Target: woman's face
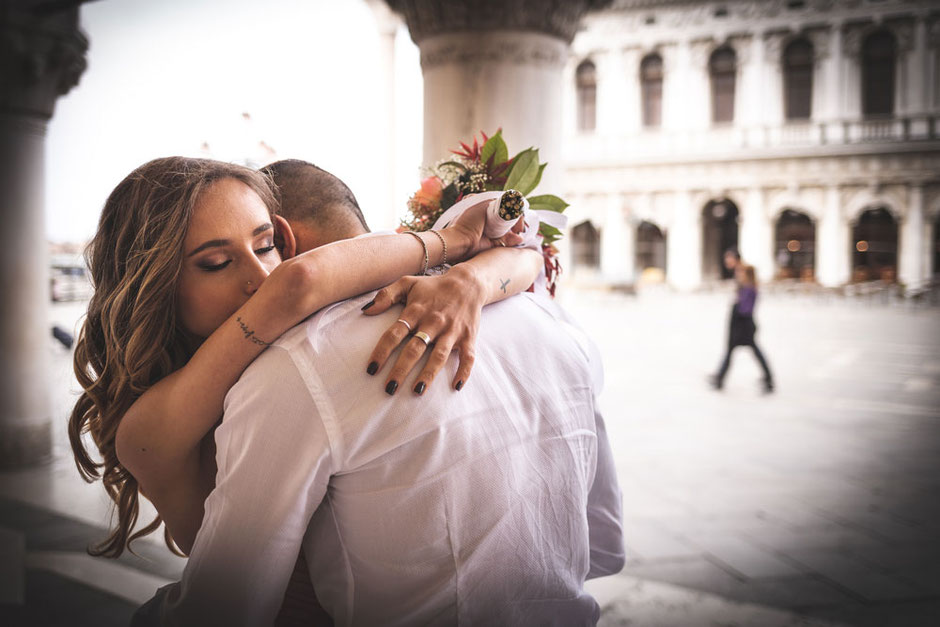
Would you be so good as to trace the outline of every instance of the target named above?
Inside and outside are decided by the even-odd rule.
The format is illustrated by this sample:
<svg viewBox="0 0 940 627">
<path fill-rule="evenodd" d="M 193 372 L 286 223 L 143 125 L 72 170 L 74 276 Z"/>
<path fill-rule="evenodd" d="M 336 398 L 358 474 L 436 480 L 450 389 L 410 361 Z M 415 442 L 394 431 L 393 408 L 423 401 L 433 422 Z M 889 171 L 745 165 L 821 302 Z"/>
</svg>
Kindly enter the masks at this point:
<svg viewBox="0 0 940 627">
<path fill-rule="evenodd" d="M 213 183 L 198 197 L 184 243 L 184 257 L 177 291 L 180 322 L 187 331 L 201 337 L 210 335 L 255 292 L 268 275 L 282 261 L 274 245 L 274 230 L 268 210 L 261 198 L 247 185 L 235 179 L 225 178 Z"/>
</svg>

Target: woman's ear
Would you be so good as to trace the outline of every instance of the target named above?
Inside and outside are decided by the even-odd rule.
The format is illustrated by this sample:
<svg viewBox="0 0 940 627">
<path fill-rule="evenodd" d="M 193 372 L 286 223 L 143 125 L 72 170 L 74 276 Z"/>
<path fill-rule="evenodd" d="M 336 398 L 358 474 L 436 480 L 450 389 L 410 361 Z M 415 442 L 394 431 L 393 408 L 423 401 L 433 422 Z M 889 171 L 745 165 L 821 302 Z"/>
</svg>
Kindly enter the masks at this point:
<svg viewBox="0 0 940 627">
<path fill-rule="evenodd" d="M 293 231 L 288 221 L 280 215 L 274 215 L 273 219 L 275 235 L 274 241 L 275 245 L 280 253 L 282 260 L 286 260 L 295 256 L 297 252 L 296 241 Z"/>
</svg>

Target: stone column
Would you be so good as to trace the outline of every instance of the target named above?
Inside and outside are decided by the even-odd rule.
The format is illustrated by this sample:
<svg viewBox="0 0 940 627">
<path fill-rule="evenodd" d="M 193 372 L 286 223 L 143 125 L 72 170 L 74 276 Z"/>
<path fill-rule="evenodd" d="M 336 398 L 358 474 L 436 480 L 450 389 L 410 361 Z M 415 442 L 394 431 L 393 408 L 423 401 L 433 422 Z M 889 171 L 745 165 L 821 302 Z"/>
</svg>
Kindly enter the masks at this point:
<svg viewBox="0 0 940 627">
<path fill-rule="evenodd" d="M 838 115 L 838 110 L 833 99 L 832 91 L 833 87 L 838 84 L 837 74 L 835 66 L 832 62 L 832 47 L 833 29 L 824 27 L 808 30 L 807 35 L 813 46 L 814 54 L 812 94 L 811 119 L 815 122 L 830 120 Z"/>
<path fill-rule="evenodd" d="M 764 39 L 763 54 L 764 66 L 762 74 L 763 82 L 762 88 L 763 92 L 760 110 L 761 122 L 773 128 L 778 127 L 784 123 L 784 104 L 783 69 L 781 61 L 782 55 L 782 43 L 788 32 L 782 31 L 776 31 L 765 34 Z"/>
<path fill-rule="evenodd" d="M 563 71 L 569 48 L 582 16 L 588 9 L 605 7 L 611 0 L 387 0 L 389 6 L 404 17 L 412 38 L 420 49 L 424 83 L 424 162 L 429 164 L 447 156 L 460 140 L 467 140 L 480 131 L 493 132 L 500 126 L 512 152 L 531 146 L 539 146 L 541 160 L 551 165 L 539 190 L 545 194 L 562 190 L 561 132 L 562 124 Z"/>
<path fill-rule="evenodd" d="M 701 251 L 702 245 L 701 222 L 701 213 L 693 204 L 692 193 L 688 190 L 675 191 L 675 198 L 672 217 L 667 236 L 667 282 L 679 290 L 688 290 L 698 287 L 701 282 Z"/>
<path fill-rule="evenodd" d="M 861 117 L 862 107 L 861 84 L 861 50 L 862 38 L 865 28 L 863 24 L 854 23 L 842 27 L 841 33 L 840 94 L 840 108 L 846 118 L 851 119 L 857 119 Z"/>
<path fill-rule="evenodd" d="M 615 49 L 592 55 L 592 59 L 596 65 L 597 71 L 596 134 L 603 136 L 614 136 L 623 134 L 625 127 L 625 120 L 624 109 L 627 105 L 626 88 L 622 52 Z"/>
<path fill-rule="evenodd" d="M 631 231 L 628 225 L 623 212 L 623 200 L 619 194 L 611 194 L 607 199 L 604 227 L 601 233 L 601 270 L 605 281 L 614 285 L 630 284 L 634 282 L 635 231 Z"/>
<path fill-rule="evenodd" d="M 927 275 L 924 265 L 923 234 L 925 224 L 924 213 L 923 187 L 919 184 L 914 184 L 909 187 L 907 212 L 900 229 L 899 256 L 899 278 L 907 289 L 915 289 L 919 287 L 926 281 Z"/>
<path fill-rule="evenodd" d="M 711 126 L 712 112 L 712 99 L 708 63 L 710 55 L 715 46 L 715 42 L 709 38 L 691 41 L 689 48 L 689 62 L 687 69 L 685 92 L 680 114 L 688 123 L 682 127 L 694 130 L 706 130 Z"/>
<path fill-rule="evenodd" d="M 825 205 L 822 216 L 817 229 L 817 278 L 821 285 L 828 287 L 836 287 L 847 283 L 849 279 L 850 241 L 848 221 L 843 218 L 840 206 L 840 197 L 838 187 L 833 185 L 826 188 Z"/>
<path fill-rule="evenodd" d="M 40 1 L 6 4 L 0 14 L 0 190 L 5 225 L 0 230 L 0 290 L 4 300 L 0 325 L 0 467 L 19 467 L 46 461 L 51 455 L 51 403 L 48 389 L 46 356 L 50 338 L 48 307 L 50 296 L 46 237 L 44 222 L 44 144 L 47 121 L 51 117 L 56 100 L 76 85 L 85 67 L 87 41 L 78 28 L 78 8 L 39 8 Z"/>
<path fill-rule="evenodd" d="M 388 167 L 376 168 L 373 172 L 377 179 L 377 186 L 383 190 L 379 202 L 366 217 L 368 223 L 380 228 L 392 228 L 398 224 L 400 203 L 396 201 L 396 178 L 398 161 L 396 148 L 398 144 L 396 136 L 397 119 L 395 69 L 395 51 L 397 31 L 401 21 L 382 0 L 367 0 L 368 5 L 372 11 L 379 36 L 379 46 L 383 63 L 381 82 L 377 87 L 378 96 L 383 104 L 385 118 L 384 131 L 376 141 L 378 151 L 384 152 Z"/>
<path fill-rule="evenodd" d="M 760 281 L 768 281 L 773 278 L 774 270 L 772 229 L 765 210 L 765 195 L 763 190 L 759 188 L 750 188 L 747 194 L 746 203 L 741 214 L 742 220 L 740 230 L 741 235 L 740 250 L 743 259 L 748 263 L 754 265 Z"/>
</svg>

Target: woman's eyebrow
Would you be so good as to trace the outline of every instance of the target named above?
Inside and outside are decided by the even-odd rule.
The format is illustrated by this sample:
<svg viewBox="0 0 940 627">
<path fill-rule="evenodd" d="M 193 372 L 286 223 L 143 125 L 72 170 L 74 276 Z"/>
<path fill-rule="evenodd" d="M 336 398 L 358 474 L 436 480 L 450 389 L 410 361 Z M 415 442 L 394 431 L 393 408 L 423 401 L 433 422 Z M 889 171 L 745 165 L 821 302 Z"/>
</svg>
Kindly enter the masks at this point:
<svg viewBox="0 0 940 627">
<path fill-rule="evenodd" d="M 186 256 L 190 257 L 208 248 L 225 246 L 230 244 L 232 240 L 224 239 L 213 239 L 205 242 L 197 247 Z M 253 230 L 252 235 L 253 237 L 273 228 L 272 223 L 266 223 Z"/>
</svg>

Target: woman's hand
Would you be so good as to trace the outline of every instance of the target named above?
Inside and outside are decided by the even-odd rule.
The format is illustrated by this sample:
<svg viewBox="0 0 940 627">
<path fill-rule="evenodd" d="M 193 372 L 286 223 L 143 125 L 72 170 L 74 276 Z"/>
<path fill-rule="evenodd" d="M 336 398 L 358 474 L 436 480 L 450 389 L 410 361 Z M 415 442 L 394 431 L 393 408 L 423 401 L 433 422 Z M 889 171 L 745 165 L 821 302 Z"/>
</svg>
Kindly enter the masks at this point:
<svg viewBox="0 0 940 627">
<path fill-rule="evenodd" d="M 485 201 L 472 206 L 457 217 L 454 221 L 445 231 L 453 230 L 460 242 L 457 248 L 457 254 L 452 257 L 455 262 L 470 258 L 483 250 L 496 246 L 516 246 L 524 242 L 520 234 L 524 230 L 525 226 L 524 216 L 520 218 L 510 231 L 501 237 L 496 239 L 487 238 L 483 234 L 486 221 L 486 209 L 490 201 Z"/>
<path fill-rule="evenodd" d="M 431 355 L 416 380 L 412 391 L 420 396 L 431 383 L 455 348 L 459 353 L 459 366 L 451 384 L 458 392 L 467 381 L 473 365 L 475 340 L 479 327 L 481 310 L 486 302 L 485 290 L 472 267 L 464 265 L 453 267 L 446 275 L 423 277 L 406 276 L 379 291 L 373 301 L 364 310 L 365 315 L 376 315 L 388 310 L 394 303 L 407 303 L 398 320 L 381 336 L 372 353 L 367 371 L 373 375 L 382 370 L 392 351 L 408 338 L 396 362 L 386 377 L 386 392 L 393 395 L 425 353 L 430 349 Z M 430 338 L 428 345 L 415 333 L 424 333 Z"/>
</svg>

